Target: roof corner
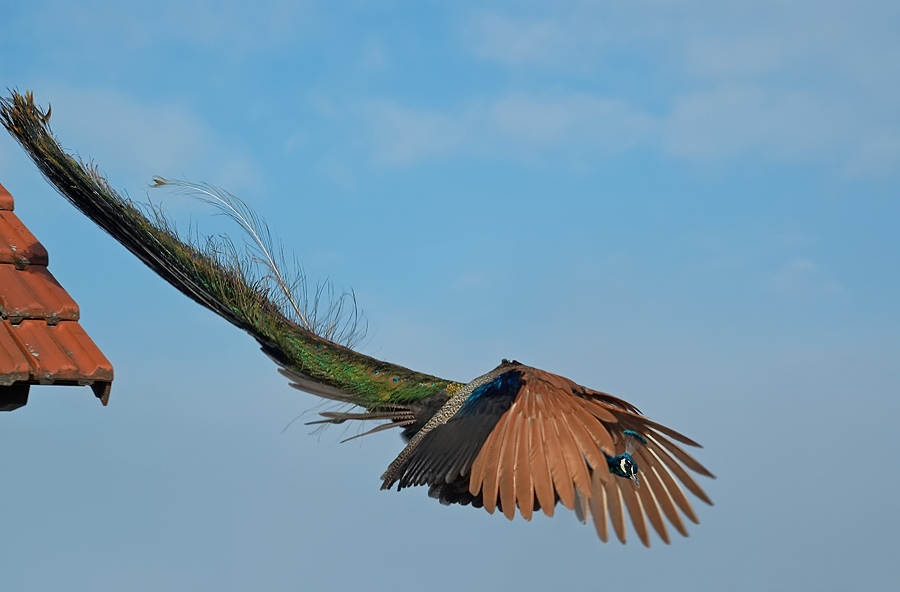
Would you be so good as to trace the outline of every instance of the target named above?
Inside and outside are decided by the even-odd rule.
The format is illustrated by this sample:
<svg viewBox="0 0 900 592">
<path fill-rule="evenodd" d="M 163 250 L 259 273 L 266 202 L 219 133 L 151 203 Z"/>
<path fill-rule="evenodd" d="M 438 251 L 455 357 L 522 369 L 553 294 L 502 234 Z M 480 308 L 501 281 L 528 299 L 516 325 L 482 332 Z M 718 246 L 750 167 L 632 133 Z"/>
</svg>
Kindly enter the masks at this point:
<svg viewBox="0 0 900 592">
<path fill-rule="evenodd" d="M 113 378 L 113 366 L 79 324 L 79 311 L 76 303 L 48 271 L 47 251 L 13 213 L 13 199 L 10 193 L 0 184 L 0 306 L 0 411 L 11 411 L 27 404 L 31 384 L 74 386 L 89 386 L 103 405 L 107 404 Z"/>
</svg>

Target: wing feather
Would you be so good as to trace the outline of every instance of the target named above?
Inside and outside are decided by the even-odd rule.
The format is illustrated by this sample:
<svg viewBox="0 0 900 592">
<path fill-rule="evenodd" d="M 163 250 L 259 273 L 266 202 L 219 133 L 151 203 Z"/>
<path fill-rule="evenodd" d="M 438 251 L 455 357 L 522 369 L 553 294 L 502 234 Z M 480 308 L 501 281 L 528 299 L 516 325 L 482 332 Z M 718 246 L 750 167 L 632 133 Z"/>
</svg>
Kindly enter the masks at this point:
<svg viewBox="0 0 900 592">
<path fill-rule="evenodd" d="M 672 460 L 665 451 L 659 447 L 652 441 L 648 440 L 647 449 L 659 459 L 659 463 L 664 469 L 663 473 L 668 472 L 676 477 L 684 483 L 685 479 L 690 480 L 689 476 L 683 468 Z M 698 523 L 698 519 L 689 501 L 685 495 L 682 488 L 675 479 L 670 477 L 670 482 L 673 487 L 669 488 L 670 493 L 673 493 L 673 498 L 685 515 L 694 523 Z M 677 490 L 678 494 L 674 495 Z"/>
<path fill-rule="evenodd" d="M 686 445 L 698 448 L 702 448 L 701 445 L 690 438 L 673 429 L 642 416 L 634 414 L 632 415 L 636 415 L 641 423 Z"/>
<path fill-rule="evenodd" d="M 516 474 L 516 451 L 518 440 L 518 433 L 522 417 L 511 409 L 509 415 L 508 426 L 504 438 L 499 460 L 499 488 L 501 508 L 505 516 L 510 520 L 514 519 L 516 506 L 515 486 Z"/>
<path fill-rule="evenodd" d="M 687 536 L 687 532 L 666 485 L 662 478 L 656 464 L 652 461 L 653 457 L 643 446 L 636 451 L 638 464 L 641 468 L 641 481 L 646 484 L 653 492 L 653 497 L 656 501 L 657 517 L 659 509 L 683 536 Z M 661 527 L 656 527 L 656 531 L 662 539 L 668 543 L 669 539 L 665 520 L 660 519 Z M 668 472 L 662 470 L 668 477 Z M 641 489 L 645 488 L 642 484 Z"/>
<path fill-rule="evenodd" d="M 650 545 L 648 532 L 641 503 L 638 498 L 637 493 L 638 488 L 630 480 L 619 479 L 617 482 L 618 488 L 629 514 L 635 531 L 643 544 L 648 547 Z"/>
<path fill-rule="evenodd" d="M 574 487 L 572 478 L 568 470 L 562 447 L 558 434 L 556 423 L 553 416 L 554 412 L 550 407 L 550 401 L 546 401 L 549 413 L 541 423 L 541 428 L 546 456 L 554 487 L 561 502 L 567 509 L 574 510 Z"/>
<path fill-rule="evenodd" d="M 555 427 L 563 457 L 569 474 L 575 487 L 583 495 L 590 495 L 590 476 L 582 454 L 581 448 L 578 444 L 570 428 L 565 412 L 567 406 L 564 398 L 567 395 L 547 390 L 546 394 L 550 399 L 552 405 L 561 412 L 555 414 L 552 420 Z"/>
<path fill-rule="evenodd" d="M 553 421 L 567 472 L 575 489 L 584 495 L 589 495 L 590 489 L 590 479 L 588 469 L 581 455 L 581 451 L 563 416 L 556 416 Z"/>
<path fill-rule="evenodd" d="M 589 398 L 589 394 L 581 397 L 582 403 L 585 408 L 600 421 L 606 424 L 614 424 L 618 421 L 616 417 L 604 404 L 597 400 Z"/>
<path fill-rule="evenodd" d="M 581 458 L 579 464 L 588 467 L 606 467 L 607 465 L 605 458 L 596 443 L 594 439 L 575 410 L 575 406 L 571 406 L 569 402 L 565 402 L 563 406 L 568 407 L 565 411 L 566 426 L 576 446 Z M 586 474 L 587 478 L 584 483 L 585 486 L 581 488 L 582 492 L 587 493 L 590 491 L 590 483 L 589 474 Z"/>
<path fill-rule="evenodd" d="M 624 520 L 624 515 L 618 486 L 611 479 L 603 482 L 607 503 L 607 507 L 612 525 L 619 541 L 624 544 L 626 541 L 626 534 Z"/>
<path fill-rule="evenodd" d="M 683 489 L 662 463 L 656 461 L 652 466 L 657 476 L 668 494 L 669 499 L 691 520 L 696 517 Z M 669 518 L 679 529 L 687 537 L 686 528 L 678 512 L 674 510 L 673 514 L 678 519 Z M 651 450 L 647 449 L 644 453 L 655 457 L 655 453 Z"/>
<path fill-rule="evenodd" d="M 639 449 L 634 455 L 641 469 L 641 487 L 639 491 L 639 495 L 648 518 L 657 533 L 666 544 L 670 543 L 668 532 L 663 514 L 673 522 L 678 530 L 686 536 L 678 514 L 665 488 L 659 479 L 656 469 L 645 454 L 643 449 Z"/>
<path fill-rule="evenodd" d="M 593 518 L 595 529 L 600 539 L 604 542 L 608 542 L 609 538 L 608 523 L 607 519 L 608 509 L 607 495 L 604 483 L 604 477 L 608 477 L 610 473 L 599 470 L 595 470 L 592 475 L 592 497 L 590 503 L 590 508 Z"/>
<path fill-rule="evenodd" d="M 530 459 L 530 453 L 532 446 L 530 440 L 533 422 L 531 417 L 525 416 L 520 419 L 516 452 L 515 487 L 515 493 L 520 513 L 525 520 L 530 520 L 534 510 L 534 500 L 535 496 Z"/>
<path fill-rule="evenodd" d="M 487 453 L 484 462 L 482 492 L 484 508 L 491 514 L 496 510 L 499 485 L 500 469 L 500 460 L 503 444 L 510 421 L 510 414 L 506 413 L 498 422 L 491 447 L 486 452 L 483 448 L 481 455 Z"/>
<path fill-rule="evenodd" d="M 702 475 L 709 477 L 715 476 L 710 472 L 701 464 L 689 454 L 676 444 L 661 434 L 651 431 L 646 434 L 664 447 L 683 464 L 692 470 Z"/>
<path fill-rule="evenodd" d="M 531 448 L 530 449 L 530 464 L 532 471 L 532 476 L 536 497 L 544 513 L 549 517 L 553 517 L 556 501 L 556 495 L 550 467 L 550 459 L 552 452 L 545 449 L 544 436 L 542 427 L 548 414 L 544 408 L 544 399 L 540 397 L 534 397 L 535 419 L 529 426 Z"/>
<path fill-rule="evenodd" d="M 505 420 L 501 419 L 487 438 L 472 464 L 470 472 L 470 478 L 469 491 L 471 495 L 476 496 L 483 488 L 486 465 L 486 460 L 493 454 L 492 450 L 497 446 L 498 439 L 503 437 L 500 428 L 500 423 Z"/>
<path fill-rule="evenodd" d="M 647 520 L 660 538 L 664 543 L 669 544 L 670 540 L 665 522 L 655 495 L 655 491 L 649 482 L 645 486 L 643 482 L 637 493 Z"/>
<path fill-rule="evenodd" d="M 664 464 L 685 486 L 689 490 L 695 495 L 706 503 L 712 505 L 711 501 L 696 482 L 682 466 L 668 454 L 667 450 L 658 444 L 655 435 L 651 433 L 648 436 L 648 442 L 647 447 L 654 451 L 660 457 Z"/>
<path fill-rule="evenodd" d="M 590 466 L 596 468 L 600 467 L 605 468 L 607 464 L 601 450 L 603 448 L 612 449 L 612 438 L 604 426 L 582 407 L 579 400 L 573 397 L 561 398 L 560 404 L 567 413 L 568 426 L 579 447 L 584 458 Z"/>
</svg>

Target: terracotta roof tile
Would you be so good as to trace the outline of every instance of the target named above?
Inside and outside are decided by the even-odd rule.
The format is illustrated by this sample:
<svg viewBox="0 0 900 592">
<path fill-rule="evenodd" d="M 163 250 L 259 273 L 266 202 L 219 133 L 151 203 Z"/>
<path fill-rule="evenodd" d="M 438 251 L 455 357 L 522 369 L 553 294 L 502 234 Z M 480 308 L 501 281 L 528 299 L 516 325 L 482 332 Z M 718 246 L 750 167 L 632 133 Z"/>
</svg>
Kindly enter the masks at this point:
<svg viewBox="0 0 900 592">
<path fill-rule="evenodd" d="M 48 266 L 48 254 L 46 250 L 10 209 L 0 209 L 0 263 L 13 264 L 20 270 L 30 264 Z M 4 188 L 0 195 L 0 205 L 2 205 L 2 196 L 4 194 L 9 195 Z"/>
<path fill-rule="evenodd" d="M 113 375 L 112 366 L 78 323 L 79 309 L 74 301 L 49 272 L 47 251 L 13 213 L 13 199 L 6 189 L 0 184 L 0 322 L 0 410 L 14 410 L 27 402 L 29 384 L 90 385 L 103 404 L 107 403 Z"/>
<path fill-rule="evenodd" d="M 41 384 L 66 383 L 88 384 L 95 380 L 112 381 L 112 370 L 109 362 L 96 347 L 79 324 L 72 322 L 62 322 L 55 326 L 49 326 L 42 320 L 26 320 L 17 325 L 7 325 L 7 330 L 23 351 L 30 366 L 31 375 Z"/>
<path fill-rule="evenodd" d="M 0 368 L 2 368 L 2 373 L 0 373 L 0 386 L 9 386 L 16 382 L 28 381 L 31 376 L 31 367 L 28 360 L 11 333 L 12 325 L 4 319 L 0 333 Z"/>
<path fill-rule="evenodd" d="M 0 185 L 0 210 L 13 210 L 13 199 L 11 195 L 1 183 Z"/>
<path fill-rule="evenodd" d="M 46 267 L 31 265 L 20 271 L 10 264 L 0 264 L 0 315 L 15 325 L 25 319 L 42 319 L 52 326 L 63 320 L 77 321 L 79 317 L 79 310 L 75 302 L 50 273 Z"/>
</svg>

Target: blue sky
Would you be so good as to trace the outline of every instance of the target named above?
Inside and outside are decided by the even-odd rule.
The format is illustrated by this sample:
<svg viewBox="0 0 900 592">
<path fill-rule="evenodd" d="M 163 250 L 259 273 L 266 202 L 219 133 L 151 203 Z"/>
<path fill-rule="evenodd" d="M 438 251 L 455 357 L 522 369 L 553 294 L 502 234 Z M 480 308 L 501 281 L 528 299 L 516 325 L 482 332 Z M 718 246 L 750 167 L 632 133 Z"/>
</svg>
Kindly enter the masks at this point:
<svg viewBox="0 0 900 592">
<path fill-rule="evenodd" d="M 239 195 L 263 216 L 312 279 L 354 289 L 369 324 L 364 352 L 451 379 L 470 380 L 509 356 L 631 400 L 650 416 L 703 442 L 699 458 L 720 477 L 706 486 L 717 506 L 699 508 L 701 524 L 670 546 L 604 545 L 569 513 L 512 522 L 470 508 L 442 507 L 420 490 L 379 492 L 379 476 L 403 445 L 396 433 L 381 434 L 340 445 L 341 429 L 314 434 L 303 424 L 320 409 L 314 397 L 291 390 L 249 338 L 176 293 L 58 197 L 10 137 L 0 137 L 0 180 L 15 197 L 17 213 L 50 251 L 50 270 L 81 305 L 82 323 L 116 367 L 110 405 L 103 409 L 86 390 L 34 387 L 28 407 L 0 417 L 1 474 L 0 583 L 17 590 L 269 590 L 427 587 L 434 590 L 664 587 L 669 590 L 893 590 L 898 580 L 900 463 L 896 458 L 900 378 L 900 9 L 895 2 L 534 2 L 378 3 L 46 2 L 4 3 L 0 37 L 0 82 L 53 104 L 53 127 L 64 146 L 96 161 L 114 185 L 138 200 L 161 201 L 182 226 L 236 233 L 197 202 L 146 187 L 154 174 L 210 182 Z"/>
</svg>

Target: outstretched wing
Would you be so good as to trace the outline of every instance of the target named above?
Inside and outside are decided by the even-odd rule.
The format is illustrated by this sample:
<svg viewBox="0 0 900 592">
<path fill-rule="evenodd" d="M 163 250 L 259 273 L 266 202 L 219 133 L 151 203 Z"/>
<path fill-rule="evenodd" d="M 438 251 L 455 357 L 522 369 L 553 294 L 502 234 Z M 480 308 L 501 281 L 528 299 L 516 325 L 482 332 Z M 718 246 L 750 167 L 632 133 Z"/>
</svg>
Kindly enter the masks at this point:
<svg viewBox="0 0 900 592">
<path fill-rule="evenodd" d="M 445 422 L 422 430 L 423 434 L 414 440 L 383 477 L 385 488 L 397 483 L 399 488 L 428 484 L 432 495 L 447 503 L 471 503 L 492 513 L 498 508 L 511 520 L 517 507 L 526 520 L 539 508 L 551 517 L 557 501 L 576 512 L 581 521 L 591 517 L 601 540 L 608 541 L 610 523 L 620 542 L 626 542 L 625 513 L 629 514 L 637 536 L 649 546 L 649 524 L 665 542 L 669 542 L 667 522 L 684 536 L 688 535 L 681 515 L 698 522 L 684 489 L 707 503 L 712 503 L 687 470 L 712 478 L 712 474 L 678 445 L 699 446 L 696 442 L 641 415 L 634 406 L 608 394 L 587 389 L 563 377 L 511 362 L 486 375 Z M 611 473 L 607 461 L 627 450 L 639 466 L 641 486 Z"/>
</svg>

